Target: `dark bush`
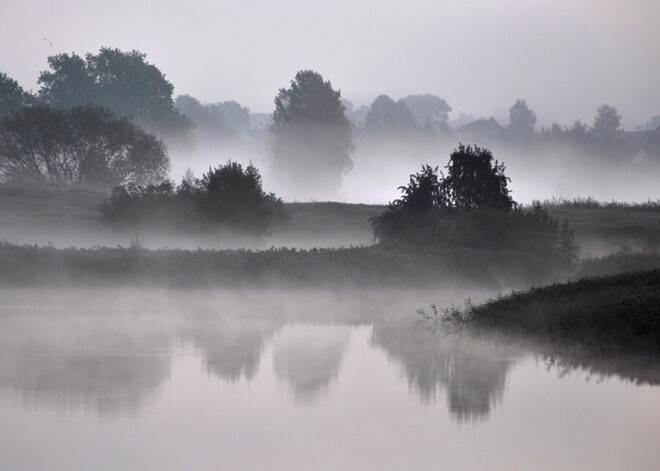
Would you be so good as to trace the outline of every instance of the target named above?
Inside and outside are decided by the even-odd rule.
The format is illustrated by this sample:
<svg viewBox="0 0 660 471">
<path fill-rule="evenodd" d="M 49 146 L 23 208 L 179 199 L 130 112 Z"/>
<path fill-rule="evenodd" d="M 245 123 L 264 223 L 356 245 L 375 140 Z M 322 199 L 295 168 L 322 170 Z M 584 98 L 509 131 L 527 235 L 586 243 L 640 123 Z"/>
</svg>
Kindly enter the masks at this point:
<svg viewBox="0 0 660 471">
<path fill-rule="evenodd" d="M 244 169 L 239 163 L 229 161 L 226 165 L 210 169 L 199 181 L 189 176 L 184 178 L 177 188 L 169 179 L 157 185 L 138 186 L 130 184 L 114 188 L 109 202 L 101 208 L 106 219 L 114 223 L 165 226 L 191 230 L 197 230 L 220 226 L 233 230 L 255 234 L 263 234 L 267 232 L 275 220 L 281 221 L 287 218 L 282 201 L 273 194 L 266 194 L 262 188 L 261 177 L 257 169 L 251 164 Z"/>
</svg>

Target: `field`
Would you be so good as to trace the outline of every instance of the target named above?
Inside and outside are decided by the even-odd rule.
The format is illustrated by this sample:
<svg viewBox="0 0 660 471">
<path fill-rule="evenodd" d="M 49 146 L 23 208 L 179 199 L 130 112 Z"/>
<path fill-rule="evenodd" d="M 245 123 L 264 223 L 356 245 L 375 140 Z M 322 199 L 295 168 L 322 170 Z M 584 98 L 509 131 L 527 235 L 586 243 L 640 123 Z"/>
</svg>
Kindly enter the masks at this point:
<svg viewBox="0 0 660 471">
<path fill-rule="evenodd" d="M 178 247 L 188 249 L 205 248 L 209 249 L 238 248 L 264 249 L 283 246 L 307 249 L 313 248 L 346 247 L 373 244 L 373 237 L 367 219 L 384 211 L 385 206 L 326 202 L 300 203 L 286 203 L 286 209 L 291 218 L 287 225 L 274 228 L 271 234 L 263 238 L 251 239 L 234 234 L 220 233 L 177 233 L 157 232 L 140 227 L 118 229 L 109 227 L 102 219 L 99 208 L 108 197 L 107 192 L 91 188 L 0 185 L 0 238 L 13 243 L 47 245 L 52 242 L 56 247 L 128 246 L 137 238 L 147 248 Z M 647 250 L 653 238 L 660 234 L 660 211 L 651 207 L 599 205 L 550 205 L 549 210 L 551 216 L 560 222 L 567 217 L 571 226 L 576 229 L 576 237 L 581 246 L 581 258 L 601 256 L 620 251 L 624 245 L 634 251 Z"/>
</svg>

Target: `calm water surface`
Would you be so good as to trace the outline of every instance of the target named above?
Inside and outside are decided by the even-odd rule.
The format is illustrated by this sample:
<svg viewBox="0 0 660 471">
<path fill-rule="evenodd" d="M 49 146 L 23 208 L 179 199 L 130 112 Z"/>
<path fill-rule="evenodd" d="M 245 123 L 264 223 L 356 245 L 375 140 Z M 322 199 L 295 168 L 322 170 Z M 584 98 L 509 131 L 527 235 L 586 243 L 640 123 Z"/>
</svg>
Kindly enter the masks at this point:
<svg viewBox="0 0 660 471">
<path fill-rule="evenodd" d="M 415 470 L 446 469 L 659 470 L 660 394 L 658 365 L 607 361 L 586 363 L 574 368 L 503 342 L 435 335 L 416 324 L 414 310 L 434 302 L 462 300 L 461 293 L 216 292 L 35 292 L 3 291 L 0 312 L 0 470 Z"/>
</svg>

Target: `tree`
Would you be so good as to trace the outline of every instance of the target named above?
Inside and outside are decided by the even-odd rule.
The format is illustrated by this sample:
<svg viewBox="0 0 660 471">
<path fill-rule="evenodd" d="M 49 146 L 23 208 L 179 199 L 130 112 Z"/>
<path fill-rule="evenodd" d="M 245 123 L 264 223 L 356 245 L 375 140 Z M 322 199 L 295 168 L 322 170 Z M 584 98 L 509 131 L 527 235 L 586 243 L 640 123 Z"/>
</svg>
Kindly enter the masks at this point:
<svg viewBox="0 0 660 471">
<path fill-rule="evenodd" d="M 505 166 L 493 160 L 493 154 L 487 149 L 474 146 L 460 144 L 450 155 L 450 161 L 446 167 L 447 174 L 442 181 L 441 188 L 444 195 L 449 204 L 454 207 L 469 209 L 475 209 L 488 208 L 503 211 L 510 211 L 517 205 L 511 197 L 508 188 L 509 178 L 504 175 Z"/>
<path fill-rule="evenodd" d="M 251 163 L 244 169 L 240 163 L 228 161 L 226 165 L 210 169 L 200 180 L 199 205 L 200 212 L 214 222 L 224 224 L 239 229 L 261 234 L 267 230 L 273 221 L 274 214 L 282 205 L 281 200 L 272 193 L 266 193 L 262 188 L 262 180 L 258 170 Z"/>
<path fill-rule="evenodd" d="M 0 122 L 0 174 L 4 179 L 54 183 L 91 183 L 113 186 L 131 181 L 137 184 L 155 183 L 165 178 L 170 166 L 164 144 L 154 136 L 145 132 L 126 117 L 120 117 L 111 111 L 98 106 L 77 106 L 66 110 L 44 105 L 25 108 Z"/>
<path fill-rule="evenodd" d="M 281 88 L 275 99 L 275 107 L 270 128 L 273 160 L 273 174 L 281 184 L 318 195 L 326 196 L 336 192 L 341 182 L 341 176 L 352 169 L 352 162 L 349 156 L 354 149 L 352 138 L 352 125 L 345 115 L 340 92 L 333 89 L 329 81 L 324 81 L 322 75 L 310 70 L 305 70 L 297 73 L 289 89 Z"/>
<path fill-rule="evenodd" d="M 514 105 L 509 110 L 510 123 L 509 124 L 509 129 L 512 135 L 517 138 L 524 138 L 533 135 L 537 119 L 536 115 L 529 107 L 525 99 L 518 99 Z"/>
<path fill-rule="evenodd" d="M 380 95 L 374 101 L 365 119 L 365 124 L 364 129 L 369 135 L 378 136 L 388 136 L 408 134 L 415 130 L 417 126 L 415 119 L 403 100 L 396 102 L 386 95 Z"/>
<path fill-rule="evenodd" d="M 61 54 L 47 58 L 50 70 L 41 72 L 38 82 L 42 85 L 39 94 L 42 100 L 55 107 L 68 107 L 92 103 L 105 107 L 122 116 L 132 117 L 142 127 L 165 136 L 177 138 L 188 138 L 192 128 L 192 123 L 175 109 L 172 96 L 174 87 L 165 77 L 159 69 L 146 61 L 146 55 L 137 51 L 126 52 L 104 47 L 96 55 L 88 53 L 84 59 L 76 54 Z"/>
<path fill-rule="evenodd" d="M 418 126 L 423 127 L 429 126 L 434 129 L 446 133 L 449 129 L 448 121 L 449 117 L 448 113 L 452 111 L 452 109 L 445 100 L 435 95 L 426 94 L 420 95 L 410 95 L 402 99 L 405 104 L 412 114 L 415 119 Z"/>
<path fill-rule="evenodd" d="M 616 108 L 605 104 L 603 104 L 596 109 L 596 113 L 594 119 L 594 123 L 592 131 L 596 136 L 603 137 L 615 137 L 619 129 L 622 117 L 618 112 Z"/>
<path fill-rule="evenodd" d="M 442 191 L 442 185 L 438 172 L 438 167 L 423 165 L 421 173 L 411 174 L 408 185 L 398 187 L 402 193 L 401 197 L 389 203 L 385 213 L 370 218 L 370 223 L 375 239 L 389 243 L 397 244 L 403 242 L 415 245 L 425 245 L 437 243 L 440 235 L 444 217 L 446 215 L 447 203 Z"/>
<path fill-rule="evenodd" d="M 27 92 L 14 80 L 10 78 L 4 73 L 0 73 L 0 119 L 32 103 L 32 96 Z"/>
</svg>

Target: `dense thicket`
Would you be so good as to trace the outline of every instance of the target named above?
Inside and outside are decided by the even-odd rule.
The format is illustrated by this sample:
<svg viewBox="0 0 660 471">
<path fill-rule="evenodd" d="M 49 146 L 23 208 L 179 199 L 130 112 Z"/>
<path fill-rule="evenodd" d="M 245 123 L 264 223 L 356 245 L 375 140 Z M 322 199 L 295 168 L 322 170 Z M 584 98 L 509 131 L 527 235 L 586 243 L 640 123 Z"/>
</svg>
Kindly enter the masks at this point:
<svg viewBox="0 0 660 471">
<path fill-rule="evenodd" d="M 508 188 L 509 179 L 504 174 L 505 167 L 494 160 L 490 150 L 460 145 L 450 156 L 446 176 L 436 168 L 424 164 L 421 172 L 411 176 L 408 184 L 400 188 L 402 196 L 389 204 L 384 214 L 370 218 L 375 239 L 384 245 L 448 248 L 478 248 L 490 250 L 518 250 L 540 254 L 549 263 L 572 265 L 576 262 L 578 249 L 574 233 L 566 221 L 561 226 L 550 217 L 538 201 L 529 209 L 520 208 L 511 197 Z"/>
<path fill-rule="evenodd" d="M 221 226 L 230 229 L 253 234 L 262 234 L 267 232 L 275 220 L 282 220 L 286 218 L 282 201 L 272 193 L 267 193 L 263 190 L 261 177 L 257 169 L 251 164 L 244 169 L 240 163 L 230 161 L 222 166 L 211 168 L 199 180 L 188 176 L 177 186 L 168 180 L 156 185 L 141 186 L 130 184 L 114 188 L 110 200 L 102 209 L 106 219 L 114 223 L 136 225 L 162 225 L 188 230 L 196 230 Z"/>
<path fill-rule="evenodd" d="M 164 180 L 169 169 L 169 160 L 163 143 L 137 126 L 128 118 L 118 116 L 110 110 L 97 106 L 77 106 L 67 109 L 54 108 L 46 104 L 26 108 L 2 119 L 0 123 L 0 176 L 5 180 L 13 181 L 59 183 L 88 183 L 112 186 L 126 183 L 147 184 Z"/>
</svg>

